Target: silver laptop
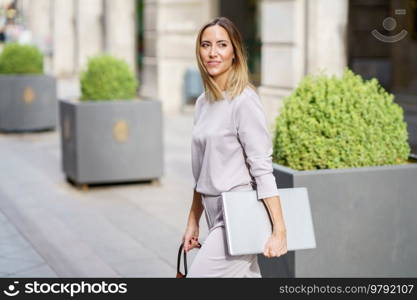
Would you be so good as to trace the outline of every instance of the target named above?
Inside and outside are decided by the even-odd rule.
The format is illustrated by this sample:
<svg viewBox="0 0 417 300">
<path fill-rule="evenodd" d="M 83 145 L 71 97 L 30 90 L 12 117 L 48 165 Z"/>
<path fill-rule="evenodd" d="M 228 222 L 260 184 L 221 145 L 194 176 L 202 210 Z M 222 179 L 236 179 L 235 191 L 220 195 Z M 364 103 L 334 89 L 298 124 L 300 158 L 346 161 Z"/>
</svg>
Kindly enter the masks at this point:
<svg viewBox="0 0 417 300">
<path fill-rule="evenodd" d="M 229 253 L 231 255 L 258 254 L 263 253 L 265 244 L 271 233 L 271 223 L 266 208 L 261 200 L 257 199 L 255 190 L 251 191 L 235 191 L 222 193 L 223 213 Z M 315 248 L 316 244 L 307 190 L 305 187 L 278 189 L 285 223 L 287 232 L 287 245 L 288 251 Z"/>
</svg>

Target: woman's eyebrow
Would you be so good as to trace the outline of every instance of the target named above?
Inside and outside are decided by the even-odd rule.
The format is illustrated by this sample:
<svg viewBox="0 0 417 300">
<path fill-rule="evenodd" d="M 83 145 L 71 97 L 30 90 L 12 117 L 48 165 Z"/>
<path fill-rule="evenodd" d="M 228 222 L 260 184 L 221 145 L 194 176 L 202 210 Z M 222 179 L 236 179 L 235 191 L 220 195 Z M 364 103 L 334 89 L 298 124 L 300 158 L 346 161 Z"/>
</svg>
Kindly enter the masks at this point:
<svg viewBox="0 0 417 300">
<path fill-rule="evenodd" d="M 217 43 L 222 42 L 228 42 L 226 43 L 230 42 L 226 40 L 221 40 L 217 41 Z M 204 40 L 200 43 L 211 43 L 211 42 L 207 40 Z"/>
</svg>

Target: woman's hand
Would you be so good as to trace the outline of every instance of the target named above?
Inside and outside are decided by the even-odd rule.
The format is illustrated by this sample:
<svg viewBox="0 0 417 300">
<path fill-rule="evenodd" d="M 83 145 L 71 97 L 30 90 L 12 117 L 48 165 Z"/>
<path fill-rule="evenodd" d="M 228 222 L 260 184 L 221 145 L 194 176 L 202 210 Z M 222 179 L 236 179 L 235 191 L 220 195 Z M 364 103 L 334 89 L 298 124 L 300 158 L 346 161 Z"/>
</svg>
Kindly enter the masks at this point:
<svg viewBox="0 0 417 300">
<path fill-rule="evenodd" d="M 187 252 L 192 249 L 197 247 L 199 244 L 198 240 L 199 232 L 199 227 L 195 225 L 188 225 L 187 227 L 184 235 L 183 238 L 184 247 L 183 248 L 185 252 Z"/>
<path fill-rule="evenodd" d="M 271 235 L 265 245 L 264 251 L 264 255 L 269 258 L 276 257 L 278 257 L 287 253 L 287 242 L 286 231 L 276 231 Z"/>
</svg>

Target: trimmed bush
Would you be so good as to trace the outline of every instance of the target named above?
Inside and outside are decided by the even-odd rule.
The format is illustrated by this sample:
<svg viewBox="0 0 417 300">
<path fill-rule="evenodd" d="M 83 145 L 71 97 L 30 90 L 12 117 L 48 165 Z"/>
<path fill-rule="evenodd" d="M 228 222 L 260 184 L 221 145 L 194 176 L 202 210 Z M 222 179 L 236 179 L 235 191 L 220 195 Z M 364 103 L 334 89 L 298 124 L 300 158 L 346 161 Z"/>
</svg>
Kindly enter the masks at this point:
<svg viewBox="0 0 417 300">
<path fill-rule="evenodd" d="M 100 55 L 89 59 L 87 70 L 83 71 L 81 75 L 81 100 L 126 100 L 136 98 L 136 91 L 138 84 L 134 74 L 129 68 L 128 64 L 124 61 L 106 54 L 104 55 Z"/>
<path fill-rule="evenodd" d="M 43 74 L 43 54 L 37 47 L 28 45 L 23 45 L 16 43 L 9 43 L 4 46 L 3 50 L 0 55 L 0 73 L 5 74 Z"/>
<path fill-rule="evenodd" d="M 393 102 L 394 96 L 386 92 L 375 79 L 364 81 L 359 75 L 355 75 L 352 71 L 346 70 L 341 78 L 329 77 L 323 74 L 306 76 L 292 94 L 284 99 L 282 110 L 277 118 L 273 141 L 274 146 L 273 157 L 274 162 L 298 170 L 346 168 L 369 166 L 376 166 L 406 163 L 410 152 L 407 127 L 403 117 L 403 109 L 397 104 Z"/>
</svg>

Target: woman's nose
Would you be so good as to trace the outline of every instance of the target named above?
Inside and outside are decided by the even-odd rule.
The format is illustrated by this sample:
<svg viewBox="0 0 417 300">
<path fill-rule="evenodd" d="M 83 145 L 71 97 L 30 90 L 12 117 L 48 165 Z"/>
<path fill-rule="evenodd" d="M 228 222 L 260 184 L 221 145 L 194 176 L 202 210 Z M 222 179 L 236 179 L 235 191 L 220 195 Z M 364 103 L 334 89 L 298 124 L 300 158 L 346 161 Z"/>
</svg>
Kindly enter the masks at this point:
<svg viewBox="0 0 417 300">
<path fill-rule="evenodd" d="M 217 48 L 216 47 L 212 47 L 209 54 L 211 55 L 209 56 L 213 56 L 217 55 Z"/>
</svg>

